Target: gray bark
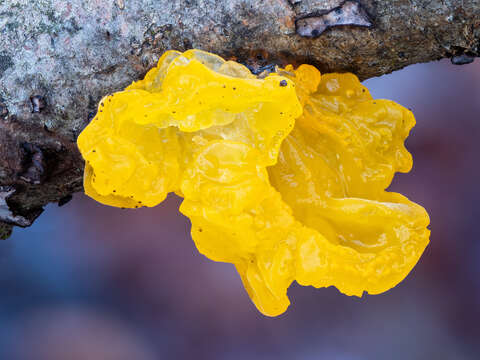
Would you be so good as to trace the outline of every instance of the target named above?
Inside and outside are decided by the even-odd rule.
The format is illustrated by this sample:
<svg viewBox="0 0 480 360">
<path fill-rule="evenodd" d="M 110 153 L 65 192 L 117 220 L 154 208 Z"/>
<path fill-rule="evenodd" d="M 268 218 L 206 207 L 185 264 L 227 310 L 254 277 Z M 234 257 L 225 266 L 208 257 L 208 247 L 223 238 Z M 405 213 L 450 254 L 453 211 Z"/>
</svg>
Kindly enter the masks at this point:
<svg viewBox="0 0 480 360">
<path fill-rule="evenodd" d="M 166 49 L 200 48 L 242 62 L 256 72 L 271 65 L 311 63 L 324 72 L 351 71 L 363 79 L 388 73 L 411 64 L 449 57 L 457 64 L 467 63 L 480 54 L 480 0 L 256 0 L 36 0 L 0 0 L 0 222 L 0 237 L 6 237 L 12 224 L 22 226 L 30 225 L 48 201 L 65 203 L 73 192 L 82 190 L 83 163 L 74 143 L 78 134 L 95 114 L 97 104 L 102 96 L 121 89 L 134 80 L 140 79 Z"/>
</svg>

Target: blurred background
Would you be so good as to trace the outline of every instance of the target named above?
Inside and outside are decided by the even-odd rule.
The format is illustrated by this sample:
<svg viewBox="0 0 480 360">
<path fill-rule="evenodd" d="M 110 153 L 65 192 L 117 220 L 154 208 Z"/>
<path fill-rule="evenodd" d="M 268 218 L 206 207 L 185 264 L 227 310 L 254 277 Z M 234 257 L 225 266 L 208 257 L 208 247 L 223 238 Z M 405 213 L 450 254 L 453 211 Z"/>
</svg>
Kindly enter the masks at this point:
<svg viewBox="0 0 480 360">
<path fill-rule="evenodd" d="M 342 360 L 379 359 L 480 359 L 480 67 L 478 58 L 474 64 L 454 67 L 448 60 L 412 66 L 393 74 L 365 81 L 374 97 L 391 99 L 413 110 L 418 122 L 406 144 L 415 159 L 411 173 L 397 175 L 391 189 L 404 194 L 427 209 L 431 217 L 431 242 L 418 264 L 405 280 L 387 293 L 359 298 L 342 295 L 334 288 L 318 289 L 293 285 L 288 292 L 293 303 L 286 313 L 276 318 L 263 317 L 250 301 L 232 265 L 212 262 L 198 253 L 189 235 L 189 221 L 178 212 L 179 198 L 171 196 L 159 206 L 150 209 L 124 210 L 103 206 L 79 193 L 63 208 L 51 203 L 33 226 L 27 229 L 16 229 L 10 240 L 0 241 L 0 360 L 63 360 L 242 359 L 338 359 Z"/>
</svg>

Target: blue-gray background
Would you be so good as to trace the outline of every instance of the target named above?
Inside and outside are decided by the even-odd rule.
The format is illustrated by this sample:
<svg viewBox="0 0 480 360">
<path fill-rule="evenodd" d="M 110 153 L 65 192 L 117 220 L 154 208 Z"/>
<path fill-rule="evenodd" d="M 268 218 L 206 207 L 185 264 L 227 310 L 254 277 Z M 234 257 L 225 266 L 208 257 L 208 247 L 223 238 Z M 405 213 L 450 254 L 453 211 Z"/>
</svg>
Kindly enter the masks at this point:
<svg viewBox="0 0 480 360">
<path fill-rule="evenodd" d="M 259 314 L 248 298 L 232 265 L 212 262 L 197 252 L 189 236 L 189 221 L 177 212 L 180 200 L 172 195 L 161 205 L 153 209 L 122 210 L 100 205 L 80 194 L 62 208 L 52 204 L 30 229 L 16 229 L 9 240 L 0 242 L 0 360 L 58 360 L 249 359 L 338 359 L 342 360 L 379 359 L 480 359 L 480 114 L 480 61 L 459 68 L 444 61 L 412 66 L 390 75 L 365 81 L 375 97 L 392 99 L 414 111 L 418 122 L 406 144 L 414 158 L 414 167 L 410 174 L 397 174 L 391 189 L 401 192 L 427 209 L 431 217 L 431 242 L 417 266 L 403 282 L 385 294 L 355 298 L 342 295 L 335 288 L 318 289 L 293 285 L 289 291 L 293 304 L 283 316 L 269 319 Z"/>
</svg>

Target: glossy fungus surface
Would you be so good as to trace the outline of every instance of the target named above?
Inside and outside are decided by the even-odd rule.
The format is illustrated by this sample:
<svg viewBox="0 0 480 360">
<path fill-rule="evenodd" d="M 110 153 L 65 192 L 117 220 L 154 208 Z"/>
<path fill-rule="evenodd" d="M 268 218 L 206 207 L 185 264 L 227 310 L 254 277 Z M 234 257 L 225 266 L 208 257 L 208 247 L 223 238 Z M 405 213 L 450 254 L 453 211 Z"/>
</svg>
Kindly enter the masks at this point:
<svg viewBox="0 0 480 360">
<path fill-rule="evenodd" d="M 183 52 L 168 51 L 141 81 L 135 82 L 124 90 L 102 99 L 95 117 L 78 138 L 78 146 L 86 162 L 84 187 L 87 194 L 101 203 L 126 208 L 157 205 L 172 191 L 185 198 L 179 210 L 192 221 L 191 235 L 199 251 L 211 260 L 234 263 L 253 302 L 263 314 L 273 316 L 283 313 L 290 304 L 286 291 L 292 282 L 319 287 L 334 286 L 347 295 L 378 294 L 400 283 L 415 265 L 428 243 L 428 215 L 423 208 L 399 194 L 385 191 L 396 172 L 409 172 L 413 160 L 403 144 L 415 122 L 411 111 L 389 100 L 375 100 L 353 74 L 320 74 L 314 66 L 286 67 L 259 79 L 242 65 L 199 50 Z"/>
</svg>

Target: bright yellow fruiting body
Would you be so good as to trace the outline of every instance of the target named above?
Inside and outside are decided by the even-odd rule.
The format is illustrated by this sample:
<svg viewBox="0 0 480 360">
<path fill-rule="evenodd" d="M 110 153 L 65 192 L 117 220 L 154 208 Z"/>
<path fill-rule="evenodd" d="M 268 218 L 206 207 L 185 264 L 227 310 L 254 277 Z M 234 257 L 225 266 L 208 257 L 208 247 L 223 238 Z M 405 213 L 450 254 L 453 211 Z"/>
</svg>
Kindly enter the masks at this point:
<svg viewBox="0 0 480 360">
<path fill-rule="evenodd" d="M 403 144 L 415 122 L 412 112 L 390 101 L 373 99 L 353 74 L 321 74 L 313 66 L 303 65 L 295 70 L 291 65 L 261 79 L 253 75 L 242 65 L 199 50 L 191 50 L 184 53 L 170 51 L 164 54 L 155 68 L 148 72 L 144 80 L 134 83 L 124 90 L 104 98 L 94 119 L 79 136 L 78 145 L 86 163 L 84 187 L 87 194 L 102 203 L 120 207 L 156 206 L 171 191 L 185 197 L 180 209 L 192 222 L 192 237 L 201 253 L 213 260 L 234 263 L 253 302 L 262 313 L 273 317 L 283 313 L 289 305 L 287 290 L 292 281 L 317 287 L 334 286 L 347 295 L 376 294 L 387 290 L 399 283 L 415 265 L 427 244 L 429 219 L 425 210 L 402 195 L 385 191 L 397 171 L 409 172 L 413 160 Z"/>
</svg>

